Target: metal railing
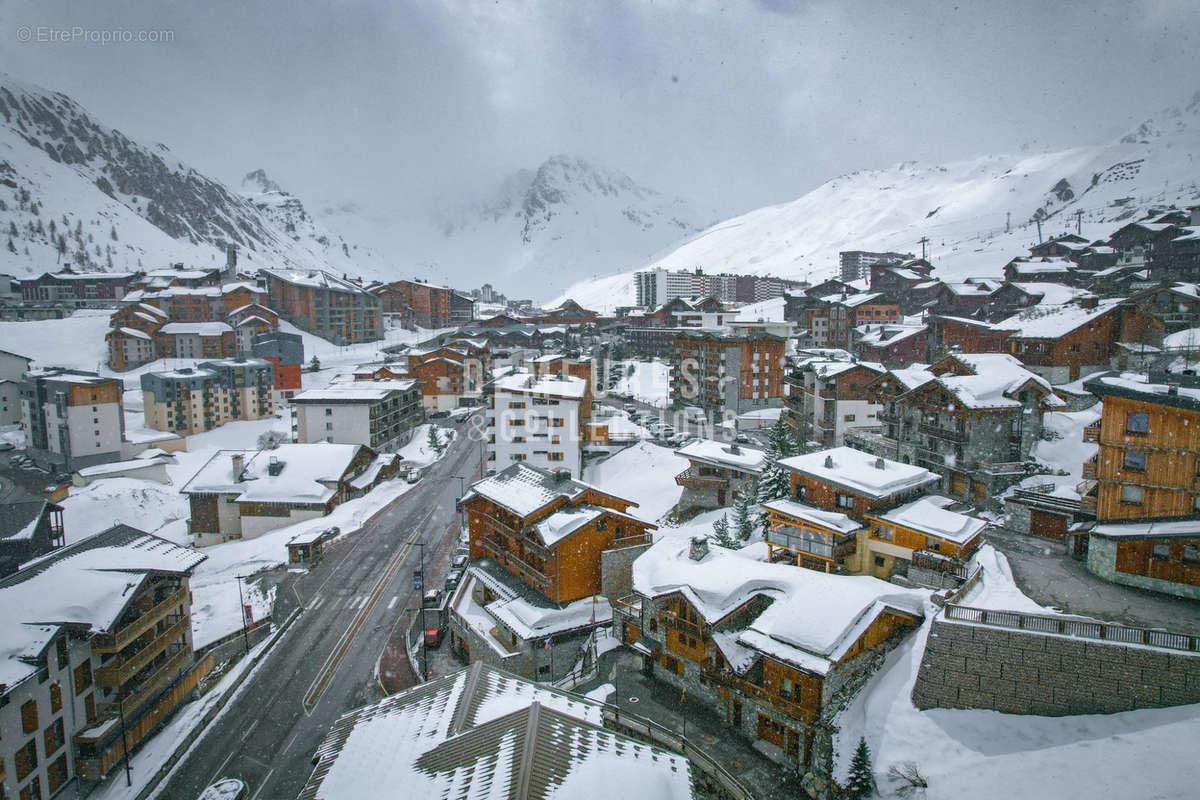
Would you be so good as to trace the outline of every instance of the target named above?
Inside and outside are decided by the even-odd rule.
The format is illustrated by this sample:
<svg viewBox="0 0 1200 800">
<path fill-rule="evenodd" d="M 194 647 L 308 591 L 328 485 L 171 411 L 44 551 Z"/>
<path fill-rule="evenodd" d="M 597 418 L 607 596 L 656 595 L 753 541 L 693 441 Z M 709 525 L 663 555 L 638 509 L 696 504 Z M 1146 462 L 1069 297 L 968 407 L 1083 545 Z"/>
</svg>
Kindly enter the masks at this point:
<svg viewBox="0 0 1200 800">
<path fill-rule="evenodd" d="M 968 437 L 965 431 L 950 429 L 942 427 L 938 425 L 926 423 L 919 423 L 918 430 L 922 433 L 939 438 L 955 442 L 966 442 Z"/>
<path fill-rule="evenodd" d="M 1042 633 L 1062 635 L 1123 644 L 1135 644 L 1188 652 L 1200 652 L 1200 636 L 1153 629 L 1137 628 L 1078 618 L 1048 616 L 947 604 L 944 612 L 946 618 L 996 627 Z"/>
</svg>

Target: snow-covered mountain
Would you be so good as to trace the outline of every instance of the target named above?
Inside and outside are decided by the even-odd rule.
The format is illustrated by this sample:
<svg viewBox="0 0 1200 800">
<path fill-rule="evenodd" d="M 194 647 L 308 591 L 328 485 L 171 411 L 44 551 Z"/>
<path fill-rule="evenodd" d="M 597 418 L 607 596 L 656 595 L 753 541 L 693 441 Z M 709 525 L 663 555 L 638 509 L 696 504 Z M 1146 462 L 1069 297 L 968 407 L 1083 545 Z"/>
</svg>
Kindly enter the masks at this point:
<svg viewBox="0 0 1200 800">
<path fill-rule="evenodd" d="M 926 237 L 936 276 L 945 278 L 999 274 L 1004 264 L 1038 240 L 1035 216 L 1042 216 L 1042 238 L 1081 226 L 1083 235 L 1099 238 L 1153 206 L 1200 203 L 1200 91 L 1183 108 L 1169 108 L 1114 142 L 1048 153 L 988 156 L 939 166 L 904 163 L 888 169 L 857 172 L 834 179 L 792 202 L 759 209 L 710 227 L 677 248 L 640 266 L 701 267 L 709 272 L 739 272 L 815 281 L 836 273 L 838 251 L 856 249 L 921 253 L 919 240 Z M 633 303 L 632 270 L 578 283 L 559 294 L 554 303 L 568 296 L 589 307 L 602 308 Z"/>
<path fill-rule="evenodd" d="M 414 275 L 450 282 L 466 290 L 487 281 L 508 295 L 544 299 L 579 280 L 638 266 L 665 247 L 674 246 L 718 217 L 713 211 L 699 211 L 686 201 L 643 186 L 619 170 L 599 166 L 574 156 L 556 155 L 534 169 L 521 169 L 509 175 L 488 195 L 448 213 L 431 213 L 425 218 L 400 219 L 372 213 L 353 202 L 320 211 L 323 221 L 382 251 L 397 254 L 396 263 L 410 266 Z"/>
<path fill-rule="evenodd" d="M 178 262 L 199 266 L 224 264 L 226 244 L 237 244 L 243 266 L 292 266 L 369 274 L 381 268 L 381 260 L 345 242 L 309 217 L 299 200 L 279 190 L 263 173 L 251 173 L 247 197 L 181 162 L 162 144 L 142 144 L 99 122 L 68 96 L 0 76 L 0 272 L 21 276 L 56 270 L 69 263 L 76 269 L 125 270 L 156 267 Z"/>
</svg>

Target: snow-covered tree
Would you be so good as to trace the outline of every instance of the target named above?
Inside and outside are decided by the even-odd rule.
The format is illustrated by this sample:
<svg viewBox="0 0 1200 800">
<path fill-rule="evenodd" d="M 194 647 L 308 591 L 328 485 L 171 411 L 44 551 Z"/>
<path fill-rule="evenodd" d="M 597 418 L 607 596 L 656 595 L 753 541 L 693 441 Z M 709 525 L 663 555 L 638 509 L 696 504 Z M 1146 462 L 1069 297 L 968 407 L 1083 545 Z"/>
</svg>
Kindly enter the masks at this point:
<svg viewBox="0 0 1200 800">
<path fill-rule="evenodd" d="M 731 534 L 744 541 L 750 538 L 757 520 L 757 513 L 754 501 L 755 493 L 753 489 L 748 487 L 747 491 L 742 492 L 735 502 L 731 523 Z"/>
<path fill-rule="evenodd" d="M 738 543 L 731 533 L 728 518 L 723 514 L 720 518 L 713 523 L 713 538 L 717 544 L 723 547 L 731 549 L 735 549 L 739 547 Z"/>
<path fill-rule="evenodd" d="M 318 371 L 321 367 L 318 357 L 314 354 L 309 364 L 309 370 L 313 372 Z"/>
<path fill-rule="evenodd" d="M 14 240 L 10 237 L 8 240 L 7 247 L 11 253 L 16 254 L 17 250 Z"/>
<path fill-rule="evenodd" d="M 445 446 L 442 442 L 436 425 L 430 425 L 427 438 L 427 446 L 441 457 L 444 450 Z"/>
<path fill-rule="evenodd" d="M 846 796 L 855 800 L 870 797 L 875 794 L 877 788 L 871 765 L 870 753 L 864 737 L 861 736 L 851 763 L 849 774 L 845 788 Z"/>
</svg>

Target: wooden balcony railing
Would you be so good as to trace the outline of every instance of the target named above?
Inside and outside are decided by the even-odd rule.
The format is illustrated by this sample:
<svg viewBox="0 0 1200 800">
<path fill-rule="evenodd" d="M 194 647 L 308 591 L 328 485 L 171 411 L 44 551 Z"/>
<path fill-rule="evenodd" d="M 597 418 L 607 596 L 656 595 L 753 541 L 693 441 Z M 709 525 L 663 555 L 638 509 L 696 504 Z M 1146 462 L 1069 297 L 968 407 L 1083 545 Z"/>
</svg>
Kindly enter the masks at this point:
<svg viewBox="0 0 1200 800">
<path fill-rule="evenodd" d="M 954 430 L 945 428 L 934 424 L 920 423 L 918 429 L 921 433 L 950 441 L 962 443 L 967 441 L 967 435 L 965 431 Z"/>
<path fill-rule="evenodd" d="M 1101 427 L 1099 421 L 1097 422 L 1087 426 L 1083 430 L 1082 437 L 1084 442 L 1099 442 Z"/>
<path fill-rule="evenodd" d="M 717 476 L 700 476 L 697 471 L 690 467 L 675 476 L 675 480 L 676 484 L 683 487 L 698 488 L 726 488 L 730 485 L 728 479 Z"/>
<path fill-rule="evenodd" d="M 1082 464 L 1082 468 L 1081 477 L 1086 480 L 1092 479 L 1096 478 L 1098 458 L 1096 454 Z"/>
<path fill-rule="evenodd" d="M 185 601 L 187 593 L 183 586 L 153 606 L 130 623 L 113 632 L 97 635 L 92 642 L 93 651 L 101 654 L 118 652 L 148 630 L 162 618 L 170 613 Z"/>
<path fill-rule="evenodd" d="M 730 670 L 719 670 L 711 667 L 707 667 L 701 670 L 702 675 L 715 683 L 726 685 L 744 695 L 763 701 L 792 718 L 809 723 L 815 718 L 816 714 L 813 710 L 793 702 L 789 699 L 772 693 L 763 687 L 739 677 Z"/>
<path fill-rule="evenodd" d="M 133 677 L 171 644 L 179 641 L 189 626 L 189 618 L 183 615 L 179 619 L 139 651 L 118 663 L 98 668 L 95 672 L 95 681 L 98 686 L 109 688 L 117 688 Z"/>
<path fill-rule="evenodd" d="M 698 637 L 704 637 L 704 629 L 702 624 L 688 620 L 675 613 L 665 609 L 661 609 L 658 614 L 665 625 L 689 632 Z"/>
<path fill-rule="evenodd" d="M 127 715 L 133 713 L 143 704 L 150 699 L 181 669 L 191 663 L 194 659 L 194 654 L 190 649 L 182 648 L 166 661 L 131 693 L 124 698 L 123 703 L 124 710 Z M 101 704 L 101 715 L 110 709 L 116 709 L 118 705 L 115 694 L 112 701 L 106 704 Z"/>
</svg>

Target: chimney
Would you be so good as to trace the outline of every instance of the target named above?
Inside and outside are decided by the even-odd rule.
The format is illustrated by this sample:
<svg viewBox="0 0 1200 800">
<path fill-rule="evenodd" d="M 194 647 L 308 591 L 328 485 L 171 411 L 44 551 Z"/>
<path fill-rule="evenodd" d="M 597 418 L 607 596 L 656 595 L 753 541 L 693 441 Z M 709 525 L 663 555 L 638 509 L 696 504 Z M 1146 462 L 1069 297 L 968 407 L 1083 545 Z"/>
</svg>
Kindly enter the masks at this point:
<svg viewBox="0 0 1200 800">
<path fill-rule="evenodd" d="M 824 467 L 828 469 L 832 469 L 834 467 L 834 463 L 831 455 L 826 455 L 824 462 Z"/>
<path fill-rule="evenodd" d="M 228 244 L 226 250 L 226 270 L 230 279 L 236 279 L 237 273 L 237 246 L 233 244 Z"/>
<path fill-rule="evenodd" d="M 1179 384 L 1171 383 L 1167 385 L 1167 396 L 1177 396 L 1179 391 Z"/>
<path fill-rule="evenodd" d="M 234 482 L 242 482 L 245 463 L 244 455 L 240 453 L 236 453 L 231 457 L 232 469 L 232 474 Z"/>
<path fill-rule="evenodd" d="M 740 448 L 736 441 L 729 445 L 728 452 L 734 455 L 740 454 Z"/>
<path fill-rule="evenodd" d="M 883 457 L 878 457 L 874 463 L 875 468 L 881 470 L 885 470 L 885 461 Z"/>
<path fill-rule="evenodd" d="M 553 472 L 555 483 L 561 483 L 570 479 L 570 470 L 563 468 L 556 468 Z"/>
<path fill-rule="evenodd" d="M 284 462 L 279 461 L 276 456 L 271 456 L 268 465 L 268 475 L 273 476 L 278 476 L 284 467 Z"/>
<path fill-rule="evenodd" d="M 694 561 L 702 561 L 709 553 L 709 546 L 708 539 L 704 537 L 698 536 L 691 538 L 690 543 L 689 558 Z"/>
</svg>

